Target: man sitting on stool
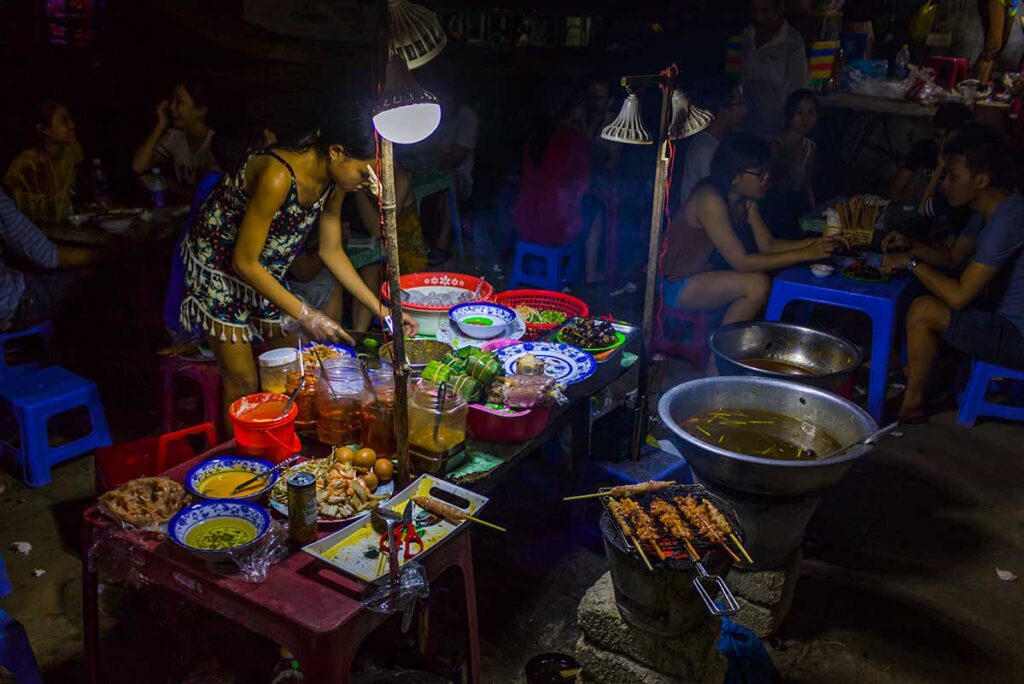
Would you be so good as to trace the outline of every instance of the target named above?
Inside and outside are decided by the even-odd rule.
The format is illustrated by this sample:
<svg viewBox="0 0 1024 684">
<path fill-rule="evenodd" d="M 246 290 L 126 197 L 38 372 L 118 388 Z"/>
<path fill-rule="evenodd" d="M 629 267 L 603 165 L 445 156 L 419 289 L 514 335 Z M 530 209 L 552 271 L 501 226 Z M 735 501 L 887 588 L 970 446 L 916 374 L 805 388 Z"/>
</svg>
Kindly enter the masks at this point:
<svg viewBox="0 0 1024 684">
<path fill-rule="evenodd" d="M 924 403 L 925 391 L 938 353 L 940 340 L 975 358 L 1001 366 L 1024 368 L 1024 198 L 1011 191 L 1012 162 L 1003 137 L 989 130 L 975 130 L 956 136 L 947 151 L 946 177 L 943 181 L 943 189 L 951 206 L 968 206 L 985 220 L 973 256 L 958 278 L 951 277 L 910 254 L 886 255 L 884 269 L 889 272 L 905 267 L 932 293 L 916 299 L 910 307 L 907 320 L 908 368 L 907 386 L 899 414 L 900 421 L 915 422 L 925 419 Z M 998 303 L 993 310 L 978 307 L 976 300 L 989 284 Z"/>
</svg>

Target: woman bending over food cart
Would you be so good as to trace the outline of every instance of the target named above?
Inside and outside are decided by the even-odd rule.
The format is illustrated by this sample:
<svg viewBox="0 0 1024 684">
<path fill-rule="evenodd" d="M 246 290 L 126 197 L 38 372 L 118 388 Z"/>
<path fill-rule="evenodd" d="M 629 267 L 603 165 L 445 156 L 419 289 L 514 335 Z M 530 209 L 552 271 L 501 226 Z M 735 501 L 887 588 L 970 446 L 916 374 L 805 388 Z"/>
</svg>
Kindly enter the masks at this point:
<svg viewBox="0 0 1024 684">
<path fill-rule="evenodd" d="M 357 301 L 377 312 L 382 303 L 365 285 L 343 250 L 340 212 L 343 198 L 347 192 L 365 191 L 371 184 L 375 147 L 370 117 L 364 107 L 353 107 L 332 117 L 329 125 L 306 137 L 298 146 L 251 151 L 236 170 L 226 174 L 203 205 L 181 246 L 186 270 L 185 289 L 180 315 L 184 327 L 203 331 L 220 366 L 225 409 L 233 400 L 257 390 L 258 380 L 251 344 L 254 335 L 264 338 L 272 348 L 293 343 L 282 328 L 295 320 L 305 329 L 300 334 L 314 340 L 352 341 L 336 321 L 304 303 L 282 284 L 287 269 L 316 224 L 319 231 L 319 253 L 326 267 Z M 415 334 L 416 323 L 406 316 L 405 325 L 409 334 Z"/>
<path fill-rule="evenodd" d="M 765 305 L 771 286 L 770 272 L 802 262 L 827 258 L 841 242 L 834 238 L 813 238 L 798 240 L 774 239 L 758 209 L 757 202 L 764 196 L 769 180 L 772 155 L 769 146 L 758 137 L 748 133 L 733 133 L 724 139 L 713 158 L 710 175 L 699 184 L 673 220 L 667 232 L 663 261 L 662 298 L 666 306 L 693 311 L 706 311 L 726 307 L 722 324 L 753 319 Z M 748 251 L 737 233 L 751 232 L 757 249 Z"/>
</svg>

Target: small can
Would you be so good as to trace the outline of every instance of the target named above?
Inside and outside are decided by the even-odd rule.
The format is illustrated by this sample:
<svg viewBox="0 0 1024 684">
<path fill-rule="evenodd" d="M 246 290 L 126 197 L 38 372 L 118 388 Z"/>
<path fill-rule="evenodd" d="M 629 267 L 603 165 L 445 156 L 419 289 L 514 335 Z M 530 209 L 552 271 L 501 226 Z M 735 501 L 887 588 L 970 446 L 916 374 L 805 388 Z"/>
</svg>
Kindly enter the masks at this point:
<svg viewBox="0 0 1024 684">
<path fill-rule="evenodd" d="M 312 473 L 304 472 L 297 472 L 289 477 L 287 481 L 287 499 L 289 526 L 289 539 L 296 544 L 307 544 L 315 541 L 317 534 L 317 511 L 316 478 Z"/>
</svg>

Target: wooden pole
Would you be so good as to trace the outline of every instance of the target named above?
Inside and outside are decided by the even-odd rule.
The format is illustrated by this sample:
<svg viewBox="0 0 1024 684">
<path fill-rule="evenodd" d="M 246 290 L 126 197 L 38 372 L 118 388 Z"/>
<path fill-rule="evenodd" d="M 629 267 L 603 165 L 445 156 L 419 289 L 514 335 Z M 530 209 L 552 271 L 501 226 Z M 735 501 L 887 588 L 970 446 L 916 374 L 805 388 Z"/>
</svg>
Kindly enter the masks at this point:
<svg viewBox="0 0 1024 684">
<path fill-rule="evenodd" d="M 408 393 L 411 368 L 405 353 L 404 340 L 403 313 L 401 298 L 399 252 L 397 235 L 396 200 L 394 177 L 393 148 L 391 141 L 381 137 L 381 178 L 382 208 L 387 258 L 387 274 L 389 286 L 389 304 L 393 327 L 393 368 L 395 388 L 395 427 L 397 444 L 398 486 L 403 487 L 409 483 L 411 476 L 408 443 Z"/>
<path fill-rule="evenodd" d="M 630 445 L 630 457 L 636 461 L 646 440 L 648 424 L 648 393 L 651 358 L 651 342 L 655 295 L 658 287 L 658 272 L 661 236 L 665 206 L 665 197 L 669 158 L 667 135 L 668 120 L 671 104 L 672 83 L 667 78 L 662 81 L 662 100 L 659 124 L 658 153 L 654 183 L 653 200 L 642 324 L 641 351 L 639 358 L 637 399 L 634 409 L 634 420 L 632 437 Z"/>
</svg>

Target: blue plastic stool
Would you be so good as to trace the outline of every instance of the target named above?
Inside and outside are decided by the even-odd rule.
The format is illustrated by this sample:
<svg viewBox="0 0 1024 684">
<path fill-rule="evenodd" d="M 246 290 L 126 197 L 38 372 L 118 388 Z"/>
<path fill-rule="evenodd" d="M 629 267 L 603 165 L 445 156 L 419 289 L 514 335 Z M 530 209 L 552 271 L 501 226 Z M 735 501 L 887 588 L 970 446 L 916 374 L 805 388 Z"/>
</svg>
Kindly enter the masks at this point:
<svg viewBox="0 0 1024 684">
<path fill-rule="evenodd" d="M 50 484 L 50 467 L 97 448 L 111 445 L 111 439 L 99 393 L 95 384 L 58 366 L 50 367 L 28 372 L 16 383 L 5 383 L 0 390 L 0 399 L 9 404 L 19 427 L 20 444 L 14 459 L 22 466 L 24 482 L 33 488 Z M 56 446 L 50 446 L 48 422 L 52 417 L 78 407 L 85 407 L 89 413 L 90 431 L 78 439 Z"/>
<path fill-rule="evenodd" d="M 909 279 L 895 279 L 879 283 L 860 283 L 837 273 L 824 278 L 816 278 L 807 266 L 794 266 L 783 271 L 774 278 L 765 316 L 766 321 L 780 321 L 786 305 L 795 300 L 829 305 L 863 312 L 870 318 L 872 334 L 868 400 L 867 410 L 877 422 L 882 422 L 889 363 L 895 333 L 897 305 L 909 283 Z"/>
<path fill-rule="evenodd" d="M 516 245 L 512 276 L 508 288 L 516 288 L 523 284 L 558 292 L 564 286 L 576 283 L 580 276 L 581 257 L 579 244 L 571 243 L 558 247 L 551 247 L 519 240 Z M 543 269 L 538 271 L 527 266 L 536 266 Z"/>
<path fill-rule="evenodd" d="M 54 335 L 54 329 L 51 321 L 47 320 L 35 326 L 21 330 L 0 333 L 0 382 L 7 382 L 27 371 L 45 366 L 52 358 Z M 43 350 L 42 356 L 25 363 L 9 365 L 7 361 L 8 345 L 17 340 L 26 340 L 35 337 L 41 338 L 41 344 L 34 344 L 33 347 Z"/>
<path fill-rule="evenodd" d="M 13 673 L 18 684 L 42 684 L 43 680 L 30 644 L 24 629 L 20 623 L 7 615 L 4 611 L 0 609 L 0 667 L 8 670 Z M 11 589 L 2 556 L 0 559 L 0 598 L 9 594 Z"/>
<path fill-rule="evenodd" d="M 960 396 L 960 405 L 957 419 L 959 424 L 972 427 L 979 416 L 986 416 L 1024 422 L 1024 407 L 1018 406 L 995 404 L 986 401 L 985 396 L 991 381 L 996 378 L 1024 381 L 1024 371 L 1013 370 L 977 360 L 972 360 L 972 368 L 970 377 L 964 391 Z"/>
</svg>

